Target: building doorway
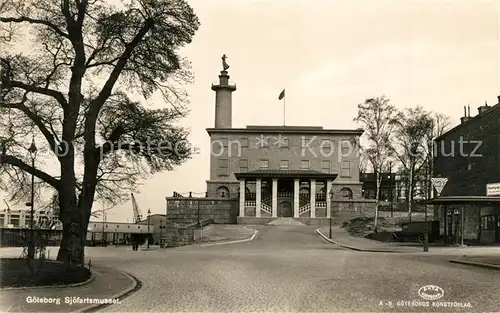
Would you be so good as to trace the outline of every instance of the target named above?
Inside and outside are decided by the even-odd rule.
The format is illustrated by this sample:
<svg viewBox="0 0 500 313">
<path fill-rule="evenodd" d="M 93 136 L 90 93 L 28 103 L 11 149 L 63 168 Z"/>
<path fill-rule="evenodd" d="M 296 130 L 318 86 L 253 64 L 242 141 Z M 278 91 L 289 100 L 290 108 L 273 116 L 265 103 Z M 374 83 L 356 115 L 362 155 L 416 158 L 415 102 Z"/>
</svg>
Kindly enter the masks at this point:
<svg viewBox="0 0 500 313">
<path fill-rule="evenodd" d="M 278 217 L 293 217 L 293 212 L 291 203 L 288 201 L 282 201 L 284 202 L 280 202 L 278 208 Z"/>
</svg>

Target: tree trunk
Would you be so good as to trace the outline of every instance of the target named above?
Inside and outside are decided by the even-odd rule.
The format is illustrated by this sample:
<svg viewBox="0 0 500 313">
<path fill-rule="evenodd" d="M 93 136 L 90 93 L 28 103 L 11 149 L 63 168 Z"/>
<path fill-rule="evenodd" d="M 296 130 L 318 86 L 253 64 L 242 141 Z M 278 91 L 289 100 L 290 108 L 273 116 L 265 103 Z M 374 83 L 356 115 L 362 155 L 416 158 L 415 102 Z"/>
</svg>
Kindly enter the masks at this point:
<svg viewBox="0 0 500 313">
<path fill-rule="evenodd" d="M 374 227 L 374 232 L 377 233 L 378 222 L 379 208 L 379 202 L 380 196 L 379 192 L 382 180 L 382 175 L 378 175 L 376 174 L 376 190 L 377 188 L 376 197 L 375 215 L 374 218 L 374 224 L 373 229 Z M 379 176 L 381 177 L 379 178 L 378 176 Z"/>
<path fill-rule="evenodd" d="M 412 219 L 412 212 L 413 200 L 413 196 L 414 172 L 414 167 L 413 160 L 410 167 L 409 192 L 409 193 L 407 197 L 408 199 L 408 217 L 410 223 Z"/>
</svg>

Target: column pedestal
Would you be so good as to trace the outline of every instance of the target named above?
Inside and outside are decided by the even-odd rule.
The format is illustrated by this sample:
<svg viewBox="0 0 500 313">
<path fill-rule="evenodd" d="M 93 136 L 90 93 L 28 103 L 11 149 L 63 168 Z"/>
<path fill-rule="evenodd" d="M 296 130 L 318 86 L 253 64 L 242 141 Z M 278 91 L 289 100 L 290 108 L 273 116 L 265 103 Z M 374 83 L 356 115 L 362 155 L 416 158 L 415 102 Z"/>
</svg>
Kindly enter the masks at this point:
<svg viewBox="0 0 500 313">
<path fill-rule="evenodd" d="M 294 207 L 293 205 L 294 211 L 294 218 L 299 218 L 300 216 L 299 210 L 300 206 L 299 196 L 300 194 L 300 180 L 298 179 L 294 179 Z"/>
<path fill-rule="evenodd" d="M 256 206 L 255 217 L 261 217 L 261 188 L 262 182 L 261 178 L 257 178 L 256 181 Z"/>
<path fill-rule="evenodd" d="M 310 218 L 315 218 L 316 216 L 315 199 L 316 201 L 316 181 L 315 179 L 311 179 L 310 182 Z"/>
<path fill-rule="evenodd" d="M 277 217 L 277 198 L 278 180 L 274 178 L 272 180 L 272 217 Z"/>
<path fill-rule="evenodd" d="M 245 181 L 246 180 L 242 179 L 240 181 L 240 189 L 239 208 L 239 215 L 240 217 L 244 217 L 245 215 L 245 192 L 246 186 Z"/>
<path fill-rule="evenodd" d="M 326 185 L 326 217 L 329 218 L 331 217 L 331 196 L 332 184 L 332 180 L 327 180 Z"/>
</svg>

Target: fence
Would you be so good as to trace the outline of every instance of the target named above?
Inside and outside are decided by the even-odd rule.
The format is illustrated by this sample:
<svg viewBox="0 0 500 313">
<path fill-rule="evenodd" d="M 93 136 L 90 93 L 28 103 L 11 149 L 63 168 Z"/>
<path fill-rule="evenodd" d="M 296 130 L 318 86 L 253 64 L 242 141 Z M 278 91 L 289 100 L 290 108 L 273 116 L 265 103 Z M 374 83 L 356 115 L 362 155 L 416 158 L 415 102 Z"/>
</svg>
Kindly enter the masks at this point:
<svg viewBox="0 0 500 313">
<path fill-rule="evenodd" d="M 30 229 L 12 228 L 0 228 L 0 246 L 5 247 L 22 247 L 26 245 L 29 237 Z M 59 246 L 62 238 L 62 230 L 55 230 L 37 229 L 33 229 L 35 242 L 43 240 L 46 246 Z"/>
</svg>

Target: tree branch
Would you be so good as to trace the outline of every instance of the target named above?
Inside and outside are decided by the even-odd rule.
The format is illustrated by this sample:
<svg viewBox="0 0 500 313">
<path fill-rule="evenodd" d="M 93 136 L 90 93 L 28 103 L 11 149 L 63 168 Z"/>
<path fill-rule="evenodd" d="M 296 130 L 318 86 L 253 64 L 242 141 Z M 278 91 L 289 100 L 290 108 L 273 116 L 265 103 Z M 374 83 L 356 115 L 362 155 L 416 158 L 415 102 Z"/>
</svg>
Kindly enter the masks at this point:
<svg viewBox="0 0 500 313">
<path fill-rule="evenodd" d="M 37 177 L 45 182 L 57 190 L 59 189 L 60 181 L 56 179 L 47 173 L 43 171 L 33 167 L 27 164 L 20 159 L 14 156 L 10 155 L 5 155 L 0 155 L 0 164 L 7 164 L 18 168 Z"/>
<path fill-rule="evenodd" d="M 110 96 L 113 88 L 124 68 L 133 51 L 154 24 L 154 19 L 148 19 L 143 26 L 139 31 L 131 42 L 127 44 L 125 50 L 119 59 L 117 63 L 96 99 L 91 103 L 88 113 L 88 117 L 96 117 L 100 109 L 104 104 L 105 100 Z"/>
<path fill-rule="evenodd" d="M 24 113 L 27 117 L 33 121 L 33 122 L 39 129 L 47 141 L 51 150 L 52 151 L 57 154 L 57 146 L 54 134 L 50 132 L 43 122 L 40 116 L 39 116 L 28 108 L 24 103 L 27 99 L 24 93 L 23 101 L 16 103 L 0 103 L 0 108 L 8 108 L 17 109 Z"/>
<path fill-rule="evenodd" d="M 0 17 L 0 22 L 10 23 L 8 22 L 17 23 L 22 23 L 26 22 L 32 24 L 37 24 L 46 26 L 50 28 L 56 32 L 58 34 L 68 39 L 70 38 L 68 34 L 59 29 L 56 25 L 48 21 L 26 17 L 21 17 L 17 18 L 11 17 Z"/>
<path fill-rule="evenodd" d="M 36 86 L 26 84 L 22 82 L 18 81 L 8 81 L 6 82 L 1 82 L 7 87 L 11 87 L 18 88 L 31 92 L 43 95 L 50 96 L 57 100 L 61 105 L 64 109 L 67 105 L 67 102 L 63 94 L 59 91 L 48 88 L 44 88 Z"/>
</svg>

